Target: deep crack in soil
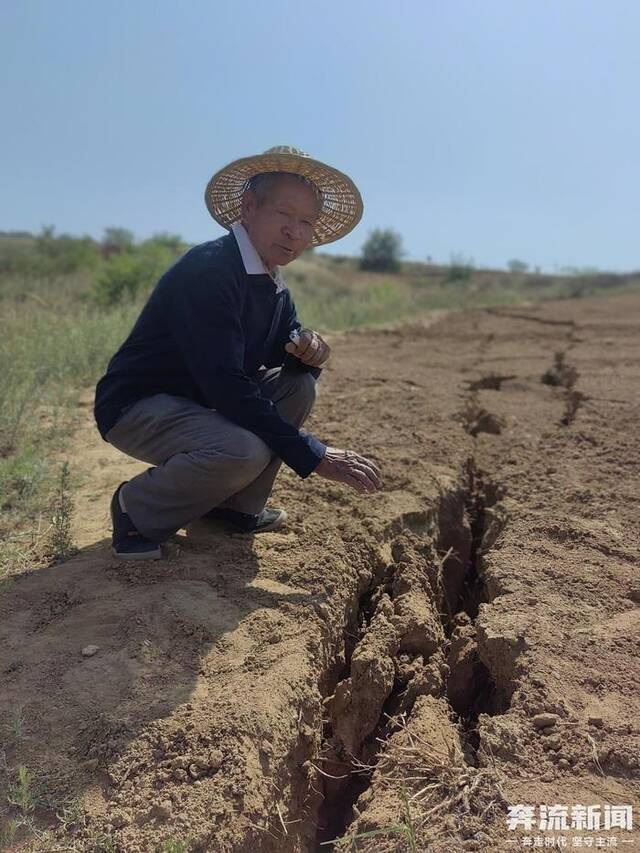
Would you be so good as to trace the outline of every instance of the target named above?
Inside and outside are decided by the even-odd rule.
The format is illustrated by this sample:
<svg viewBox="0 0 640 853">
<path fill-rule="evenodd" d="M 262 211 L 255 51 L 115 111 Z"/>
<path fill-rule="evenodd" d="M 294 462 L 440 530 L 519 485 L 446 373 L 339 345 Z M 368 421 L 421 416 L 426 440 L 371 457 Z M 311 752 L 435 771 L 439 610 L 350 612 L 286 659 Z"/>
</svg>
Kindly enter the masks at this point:
<svg viewBox="0 0 640 853">
<path fill-rule="evenodd" d="M 441 852 L 510 850 L 523 833 L 508 832 L 505 817 L 508 803 L 638 804 L 640 732 L 639 454 L 635 438 L 640 410 L 640 299 L 625 298 L 549 304 L 526 312 L 485 311 L 335 336 L 333 361 L 323 377 L 310 429 L 335 446 L 352 447 L 374 458 L 384 470 L 384 490 L 367 498 L 315 477 L 303 482 L 285 469 L 272 498 L 290 511 L 289 529 L 257 537 L 233 536 L 200 522 L 172 541 L 166 562 L 140 567 L 118 564 L 107 552 L 108 499 L 114 487 L 142 467 L 101 443 L 90 422 L 90 396 L 83 400 L 81 429 L 70 452 L 82 483 L 77 493 L 74 531 L 82 552 L 62 565 L 18 576 L 3 593 L 0 615 L 4 773 L 0 773 L 2 824 L 18 812 L 7 800 L 24 765 L 38 794 L 31 832 L 20 829 L 13 849 L 100 850 L 145 853 L 180 842 L 201 853 L 308 853 L 343 834 L 363 853 L 400 853 L 415 837 L 415 849 Z M 619 839 L 638 841 L 637 831 L 618 831 Z"/>
<path fill-rule="evenodd" d="M 568 426 L 572 424 L 581 405 L 586 398 L 584 394 L 575 387 L 579 377 L 577 369 L 567 361 L 566 351 L 557 351 L 555 355 L 553 365 L 542 375 L 542 382 L 551 386 L 559 386 L 563 389 L 565 398 L 565 410 L 559 422 L 564 426 Z"/>
<path fill-rule="evenodd" d="M 374 573 L 374 579 L 359 601 L 354 624 L 348 624 L 345 631 L 345 668 L 326 702 L 334 718 L 325 722 L 321 752 L 325 767 L 319 777 L 323 799 L 319 814 L 317 844 L 341 837 L 354 818 L 354 805 L 367 789 L 379 757 L 391 735 L 409 722 L 416 698 L 427 694 L 446 702 L 455 715 L 465 760 L 470 766 L 477 766 L 479 714 L 503 714 L 509 707 L 509 689 L 495 683 L 486 665 L 479 658 L 475 622 L 481 602 L 489 603 L 482 575 L 482 560 L 501 531 L 505 518 L 502 514 L 499 529 L 489 516 L 501 490 L 477 470 L 472 457 L 463 468 L 463 488 L 441 496 L 431 516 L 416 514 L 400 519 L 401 531 L 385 541 L 395 559 Z M 366 660 L 366 675 L 351 670 L 354 652 Z M 367 710 L 379 709 L 377 720 L 361 714 L 363 703 Z M 383 649 L 387 657 L 374 657 L 366 646 Z M 396 641 L 387 642 L 388 624 L 394 625 Z M 408 613 L 407 600 L 413 599 L 413 609 Z M 395 676 L 385 678 L 385 669 Z"/>
</svg>

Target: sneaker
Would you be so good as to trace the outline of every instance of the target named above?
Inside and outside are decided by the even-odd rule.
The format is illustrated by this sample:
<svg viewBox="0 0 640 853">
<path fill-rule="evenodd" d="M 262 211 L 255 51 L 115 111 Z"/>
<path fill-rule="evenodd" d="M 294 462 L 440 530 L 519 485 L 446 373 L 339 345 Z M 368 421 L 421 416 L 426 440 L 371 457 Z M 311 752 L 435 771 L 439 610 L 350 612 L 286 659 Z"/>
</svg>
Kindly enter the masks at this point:
<svg viewBox="0 0 640 853">
<path fill-rule="evenodd" d="M 112 498 L 110 510 L 113 528 L 112 545 L 112 553 L 118 558 L 128 560 L 144 560 L 161 559 L 162 555 L 160 545 L 144 537 L 136 528 L 128 514 L 121 509 L 119 498 L 120 491 L 125 483 L 123 482 L 116 490 Z"/>
<path fill-rule="evenodd" d="M 206 520 L 223 521 L 239 532 L 249 533 L 253 534 L 280 529 L 286 523 L 287 513 L 282 509 L 272 509 L 266 508 L 258 515 L 243 513 L 226 508 L 216 507 L 202 517 Z"/>
</svg>

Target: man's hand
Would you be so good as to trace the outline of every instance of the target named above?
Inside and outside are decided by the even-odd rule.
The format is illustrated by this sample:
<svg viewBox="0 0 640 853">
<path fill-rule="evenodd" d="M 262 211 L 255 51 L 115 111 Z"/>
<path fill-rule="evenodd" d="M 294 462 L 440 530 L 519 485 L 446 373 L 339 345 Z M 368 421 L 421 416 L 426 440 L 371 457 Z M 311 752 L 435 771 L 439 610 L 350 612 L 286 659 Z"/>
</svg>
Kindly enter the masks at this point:
<svg viewBox="0 0 640 853">
<path fill-rule="evenodd" d="M 285 345 L 285 350 L 296 357 L 309 366 L 320 367 L 324 365 L 328 359 L 330 354 L 330 348 L 318 333 L 308 329 L 302 329 L 295 334 L 296 341 L 292 340 Z"/>
<path fill-rule="evenodd" d="M 349 485 L 361 493 L 378 491 L 381 486 L 381 474 L 374 462 L 354 452 L 328 447 L 324 457 L 313 473 L 317 474 L 322 477 Z"/>
</svg>

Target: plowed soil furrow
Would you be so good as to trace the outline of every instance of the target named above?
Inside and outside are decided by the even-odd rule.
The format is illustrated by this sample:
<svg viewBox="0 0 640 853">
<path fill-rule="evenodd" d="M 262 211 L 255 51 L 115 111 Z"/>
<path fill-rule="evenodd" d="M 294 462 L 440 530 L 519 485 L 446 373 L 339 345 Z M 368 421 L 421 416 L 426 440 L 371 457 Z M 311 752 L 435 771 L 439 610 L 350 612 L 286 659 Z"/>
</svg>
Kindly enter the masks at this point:
<svg viewBox="0 0 640 853">
<path fill-rule="evenodd" d="M 309 428 L 334 446 L 354 448 L 374 458 L 384 471 L 384 491 L 365 497 L 313 476 L 305 482 L 284 470 L 272 501 L 287 508 L 292 522 L 286 532 L 236 537 L 199 522 L 174 539 L 167 562 L 141 567 L 122 566 L 107 554 L 108 498 L 115 486 L 140 468 L 101 442 L 88 417 L 73 446 L 72 462 L 82 477 L 73 525 L 83 552 L 61 565 L 19 576 L 4 593 L 1 608 L 2 715 L 6 766 L 2 803 L 19 764 L 32 769 L 42 793 L 34 818 L 40 830 L 57 826 L 63 797 L 76 799 L 76 814 L 64 831 L 75 850 L 95 850 L 101 836 L 126 853 L 159 850 L 165 840 L 189 840 L 193 851 L 310 852 L 336 836 L 361 834 L 357 850 L 380 853 L 410 849 L 441 851 L 515 849 L 524 832 L 509 832 L 505 817 L 508 804 L 630 804 L 637 810 L 640 798 L 640 625 L 639 532 L 640 299 L 627 297 L 444 316 L 436 321 L 337 335 Z M 605 833 L 630 850 L 640 843 L 638 831 L 615 830 Z M 90 658 L 81 654 L 89 643 L 99 647 Z"/>
</svg>

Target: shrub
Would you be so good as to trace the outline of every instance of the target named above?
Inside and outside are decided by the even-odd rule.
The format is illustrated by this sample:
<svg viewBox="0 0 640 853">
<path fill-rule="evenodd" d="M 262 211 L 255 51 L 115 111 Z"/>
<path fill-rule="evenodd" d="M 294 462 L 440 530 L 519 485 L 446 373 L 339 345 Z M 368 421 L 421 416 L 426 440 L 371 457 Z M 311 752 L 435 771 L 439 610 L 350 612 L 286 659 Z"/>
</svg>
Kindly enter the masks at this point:
<svg viewBox="0 0 640 853">
<path fill-rule="evenodd" d="M 164 271 L 175 259 L 176 253 L 169 248 L 153 241 L 148 242 L 132 251 L 115 254 L 106 262 L 96 278 L 94 294 L 100 305 L 112 305 L 135 297 L 146 290 L 150 289 Z"/>
<path fill-rule="evenodd" d="M 379 272 L 394 272 L 400 269 L 400 258 L 402 254 L 402 237 L 391 229 L 374 229 L 363 245 L 360 269 Z"/>
<path fill-rule="evenodd" d="M 465 258 L 463 254 L 459 253 L 452 253 L 451 260 L 447 277 L 447 281 L 464 281 L 470 279 L 474 270 L 473 259 L 469 258 Z"/>
<path fill-rule="evenodd" d="M 115 254 L 118 254 L 130 250 L 134 244 L 134 236 L 132 232 L 125 228 L 112 226 L 105 228 L 101 244 L 103 256 L 108 258 Z"/>
<path fill-rule="evenodd" d="M 3 247 L 2 256 L 0 260 L 0 273 L 9 274 L 14 273 L 22 277 L 50 279 L 64 277 L 83 269 L 93 270 L 100 262 L 99 246 L 88 236 L 78 238 L 63 234 L 55 237 L 53 226 L 44 226 L 41 232 L 32 240 L 15 241 Z"/>
<path fill-rule="evenodd" d="M 522 273 L 526 272 L 529 268 L 529 264 L 523 261 L 516 259 L 512 259 L 508 261 L 507 266 L 510 272 L 515 273 Z"/>
<path fill-rule="evenodd" d="M 152 235 L 152 237 L 142 243 L 142 247 L 146 246 L 163 247 L 169 249 L 172 253 L 177 254 L 181 253 L 185 250 L 185 245 L 180 235 L 171 234 L 167 232 L 159 232 L 159 233 Z"/>
</svg>

